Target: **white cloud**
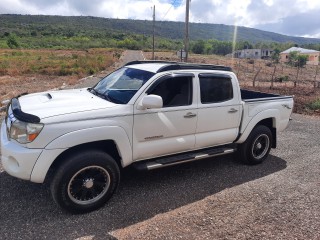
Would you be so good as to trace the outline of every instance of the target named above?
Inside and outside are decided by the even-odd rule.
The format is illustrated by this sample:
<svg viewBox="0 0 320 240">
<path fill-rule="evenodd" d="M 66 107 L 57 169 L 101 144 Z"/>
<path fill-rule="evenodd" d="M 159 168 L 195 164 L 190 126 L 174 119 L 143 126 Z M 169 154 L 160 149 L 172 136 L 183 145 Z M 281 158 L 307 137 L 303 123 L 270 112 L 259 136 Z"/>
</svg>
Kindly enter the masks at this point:
<svg viewBox="0 0 320 240">
<path fill-rule="evenodd" d="M 313 19 L 318 20 L 317 14 L 320 12 L 320 0 L 192 0 L 190 4 L 190 21 L 195 22 L 225 24 L 252 27 L 260 27 L 266 30 L 276 31 L 286 34 L 305 36 L 319 36 L 320 33 L 317 24 L 312 24 L 312 30 L 310 26 L 301 29 L 304 23 L 310 25 L 310 20 L 303 18 L 299 19 L 300 23 L 294 23 L 299 25 L 299 29 L 288 21 L 293 19 L 297 16 L 302 16 Z M 185 15 L 185 0 L 89 0 L 0 0 L 0 13 L 34 14 L 63 15 L 86 15 L 110 18 L 124 18 L 150 20 L 152 19 L 152 6 L 156 5 L 156 19 L 162 21 L 162 20 L 175 21 L 184 21 Z"/>
<path fill-rule="evenodd" d="M 308 35 L 302 35 L 302 37 L 311 38 L 320 38 L 320 31 L 319 33 L 311 35 L 306 34 Z"/>
</svg>

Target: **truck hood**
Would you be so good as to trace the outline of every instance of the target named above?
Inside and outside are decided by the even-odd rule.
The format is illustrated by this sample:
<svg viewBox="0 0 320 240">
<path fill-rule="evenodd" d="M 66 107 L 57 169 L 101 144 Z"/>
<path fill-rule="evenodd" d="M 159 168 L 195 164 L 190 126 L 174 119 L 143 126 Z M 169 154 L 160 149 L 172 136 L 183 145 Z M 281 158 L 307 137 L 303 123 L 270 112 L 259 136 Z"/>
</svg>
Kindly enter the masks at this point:
<svg viewBox="0 0 320 240">
<path fill-rule="evenodd" d="M 19 97 L 19 101 L 22 111 L 31 114 L 35 115 L 42 119 L 55 116 L 73 113 L 114 107 L 118 105 L 95 96 L 86 90 L 88 89 L 71 89 L 73 90 L 51 91 L 45 92 L 26 95 Z"/>
</svg>

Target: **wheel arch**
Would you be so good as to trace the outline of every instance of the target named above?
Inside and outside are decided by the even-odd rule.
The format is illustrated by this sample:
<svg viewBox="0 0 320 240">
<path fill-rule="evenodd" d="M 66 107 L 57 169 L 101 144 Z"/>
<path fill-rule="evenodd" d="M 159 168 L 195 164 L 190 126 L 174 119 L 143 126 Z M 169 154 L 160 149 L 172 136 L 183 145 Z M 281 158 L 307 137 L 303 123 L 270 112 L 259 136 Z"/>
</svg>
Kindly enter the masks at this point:
<svg viewBox="0 0 320 240">
<path fill-rule="evenodd" d="M 272 148 L 276 148 L 277 144 L 277 133 L 275 125 L 275 118 L 266 118 L 268 119 L 264 119 L 257 123 L 256 126 L 258 125 L 262 125 L 268 127 L 270 130 L 272 134 L 272 139 L 271 146 Z"/>
<path fill-rule="evenodd" d="M 98 141 L 85 143 L 78 145 L 72 147 L 67 149 L 59 155 L 51 165 L 49 169 L 52 168 L 58 167 L 63 161 L 63 159 L 75 153 L 77 153 L 89 150 L 97 150 L 102 151 L 108 154 L 115 160 L 119 167 L 120 168 L 122 168 L 121 157 L 119 153 L 119 151 L 116 144 L 113 140 L 101 140 L 103 141 Z"/>
<path fill-rule="evenodd" d="M 247 125 L 236 142 L 237 143 L 242 143 L 246 140 L 253 129 L 258 125 L 262 125 L 267 127 L 271 130 L 272 136 L 272 143 L 271 147 L 276 149 L 277 141 L 277 129 L 278 123 L 277 119 L 279 119 L 279 111 L 269 110 L 268 111 L 260 112 L 262 113 L 258 114 L 254 117 L 252 119 Z"/>
<path fill-rule="evenodd" d="M 48 174 L 48 170 L 58 165 L 63 161 L 64 157 L 77 151 L 82 151 L 86 149 L 98 149 L 102 150 L 115 158 L 120 167 L 124 167 L 130 165 L 132 162 L 132 150 L 130 141 L 124 129 L 119 127 L 100 127 L 94 128 L 80 130 L 63 135 L 53 141 L 49 144 L 47 146 L 39 157 L 32 171 L 30 180 L 33 182 L 39 183 L 43 182 Z"/>
</svg>

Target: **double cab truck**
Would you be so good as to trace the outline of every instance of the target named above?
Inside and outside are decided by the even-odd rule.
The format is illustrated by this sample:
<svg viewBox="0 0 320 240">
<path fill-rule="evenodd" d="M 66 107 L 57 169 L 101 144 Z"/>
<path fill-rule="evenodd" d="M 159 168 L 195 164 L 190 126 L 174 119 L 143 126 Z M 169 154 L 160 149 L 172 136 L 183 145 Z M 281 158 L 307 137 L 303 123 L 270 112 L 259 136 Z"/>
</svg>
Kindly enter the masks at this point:
<svg viewBox="0 0 320 240">
<path fill-rule="evenodd" d="M 229 67 L 222 66 L 158 61 L 135 61 L 129 63 L 105 77 L 92 88 L 75 89 L 28 94 L 13 98 L 7 108 L 7 114 L 1 126 L 1 154 L 2 166 L 7 173 L 15 177 L 37 183 L 49 181 L 53 200 L 64 209 L 71 212 L 88 212 L 103 206 L 112 196 L 119 185 L 121 169 L 131 166 L 141 170 L 151 170 L 196 160 L 232 153 L 247 164 L 257 164 L 263 162 L 267 157 L 271 148 L 276 148 L 277 134 L 287 127 L 294 103 L 292 96 L 283 96 L 246 90 L 241 90 L 236 76 Z"/>
</svg>

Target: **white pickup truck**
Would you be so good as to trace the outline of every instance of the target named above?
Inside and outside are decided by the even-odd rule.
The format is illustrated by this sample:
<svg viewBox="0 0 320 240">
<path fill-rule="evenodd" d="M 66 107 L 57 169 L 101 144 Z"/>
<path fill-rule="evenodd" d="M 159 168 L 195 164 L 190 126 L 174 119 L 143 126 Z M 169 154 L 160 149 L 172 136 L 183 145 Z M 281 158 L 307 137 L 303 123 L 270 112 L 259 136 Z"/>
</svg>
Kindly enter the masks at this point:
<svg viewBox="0 0 320 240">
<path fill-rule="evenodd" d="M 48 175 L 53 175 L 50 179 L 53 199 L 64 209 L 71 212 L 88 212 L 103 206 L 116 190 L 120 180 L 120 170 L 130 165 L 139 169 L 150 170 L 215 156 L 237 152 L 237 156 L 248 164 L 258 164 L 266 159 L 271 148 L 275 148 L 277 132 L 282 131 L 287 127 L 294 103 L 292 96 L 282 96 L 244 90 L 240 90 L 237 78 L 229 67 L 155 61 L 135 61 L 128 64 L 106 76 L 95 87 L 91 88 L 57 91 L 29 94 L 13 98 L 7 109 L 7 114 L 1 126 L 1 158 L 3 167 L 10 175 L 37 183 L 43 183 Z"/>
</svg>

